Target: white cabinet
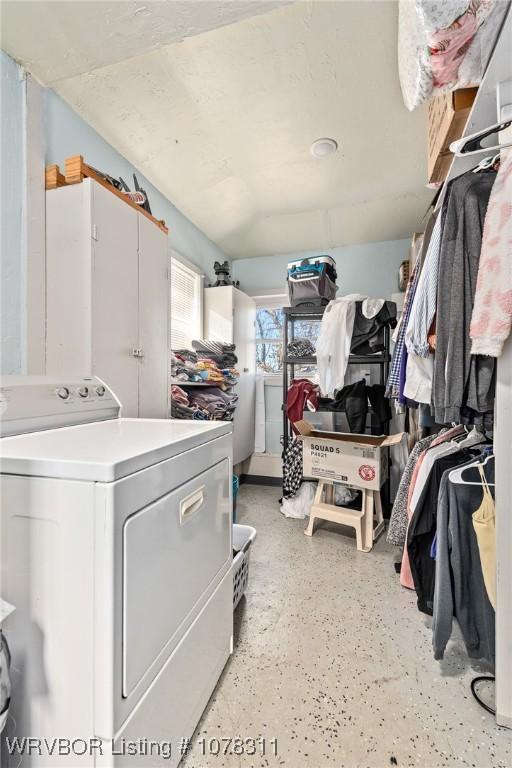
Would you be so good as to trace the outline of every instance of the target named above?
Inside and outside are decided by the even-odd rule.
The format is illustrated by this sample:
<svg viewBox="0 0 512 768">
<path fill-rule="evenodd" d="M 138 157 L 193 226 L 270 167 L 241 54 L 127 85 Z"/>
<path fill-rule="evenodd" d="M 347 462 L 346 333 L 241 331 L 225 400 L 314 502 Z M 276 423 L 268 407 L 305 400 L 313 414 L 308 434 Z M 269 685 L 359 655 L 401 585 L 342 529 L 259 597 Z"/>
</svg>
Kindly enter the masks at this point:
<svg viewBox="0 0 512 768">
<path fill-rule="evenodd" d="M 167 359 L 167 236 L 156 225 L 93 180 L 87 179 L 81 183 L 48 191 L 46 195 L 47 294 L 46 371 L 49 375 L 81 376 L 98 375 L 111 387 L 121 401 L 124 416 L 165 418 L 168 412 Z"/>
<path fill-rule="evenodd" d="M 254 450 L 255 418 L 255 329 L 256 307 L 255 300 L 232 286 L 205 288 L 204 295 L 204 337 L 209 340 L 235 344 L 238 361 L 237 367 L 240 372 L 240 378 L 235 390 L 239 396 L 233 424 L 233 442 L 234 464 L 238 464 L 250 456 Z"/>
</svg>

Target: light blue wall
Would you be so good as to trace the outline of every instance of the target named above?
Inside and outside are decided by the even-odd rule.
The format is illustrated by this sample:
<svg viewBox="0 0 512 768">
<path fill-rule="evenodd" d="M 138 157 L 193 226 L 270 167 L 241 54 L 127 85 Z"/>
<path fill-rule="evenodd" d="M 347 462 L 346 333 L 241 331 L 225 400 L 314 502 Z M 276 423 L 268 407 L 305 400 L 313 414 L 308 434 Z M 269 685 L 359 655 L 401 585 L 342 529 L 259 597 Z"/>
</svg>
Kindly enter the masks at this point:
<svg viewBox="0 0 512 768">
<path fill-rule="evenodd" d="M 24 325 L 24 279 L 22 219 L 23 213 L 24 145 L 24 84 L 20 76 L 20 68 L 4 52 L 0 50 L 1 104 L 2 123 L 0 152 L 1 162 L 0 174 L 1 181 L 0 218 L 1 240 L 0 280 L 1 284 L 0 305 L 0 372 L 6 374 L 16 374 L 22 372 L 23 362 L 22 338 Z"/>
<path fill-rule="evenodd" d="M 87 163 L 115 177 L 122 176 L 133 190 L 132 173 L 136 173 L 140 184 L 147 191 L 153 214 L 157 219 L 164 219 L 169 229 L 169 237 L 171 246 L 199 267 L 209 278 L 213 277 L 213 264 L 215 260 L 225 260 L 225 254 L 213 243 L 133 166 L 105 140 L 53 91 L 48 89 L 46 93 L 45 115 L 46 121 L 46 164 L 58 164 L 63 166 L 65 158 L 74 155 L 81 154 Z"/>
<path fill-rule="evenodd" d="M 237 260 L 233 261 L 233 278 L 239 280 L 241 289 L 255 295 L 264 294 L 266 290 L 286 289 L 286 270 L 288 261 L 320 254 L 331 255 L 336 261 L 338 277 L 338 295 L 361 293 L 376 298 L 389 298 L 391 294 L 398 291 L 398 269 L 401 262 L 408 257 L 409 239 L 337 247 L 332 249 L 301 252 Z"/>
</svg>

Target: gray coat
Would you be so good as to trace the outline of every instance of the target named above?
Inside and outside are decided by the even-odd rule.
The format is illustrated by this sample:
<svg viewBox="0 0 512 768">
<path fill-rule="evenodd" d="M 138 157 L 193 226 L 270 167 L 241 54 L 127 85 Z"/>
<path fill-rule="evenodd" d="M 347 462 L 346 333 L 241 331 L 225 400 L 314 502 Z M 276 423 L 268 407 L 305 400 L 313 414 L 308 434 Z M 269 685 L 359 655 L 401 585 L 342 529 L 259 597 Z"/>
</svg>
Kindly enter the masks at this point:
<svg viewBox="0 0 512 768">
<path fill-rule="evenodd" d="M 494 665 L 495 658 L 495 613 L 489 601 L 484 583 L 477 540 L 472 521 L 472 514 L 481 503 L 482 493 L 478 486 L 454 483 L 449 480 L 450 471 L 443 474 L 439 492 L 437 516 L 437 539 L 433 625 L 433 646 L 435 659 L 442 658 L 452 630 L 452 619 L 456 617 L 462 633 L 469 657 L 477 659 L 485 659 Z M 491 463 L 487 463 L 486 470 L 489 482 L 494 482 L 494 470 Z"/>
<path fill-rule="evenodd" d="M 480 255 L 484 220 L 490 193 L 496 177 L 496 172 L 491 169 L 475 173 L 471 171 L 455 179 L 450 186 L 444 220 L 439 265 L 436 324 L 436 346 L 432 398 L 437 423 L 459 422 L 461 407 L 465 405 L 479 412 L 492 411 L 494 398 L 494 359 L 480 356 L 471 356 L 469 330 L 474 300 Z"/>
</svg>

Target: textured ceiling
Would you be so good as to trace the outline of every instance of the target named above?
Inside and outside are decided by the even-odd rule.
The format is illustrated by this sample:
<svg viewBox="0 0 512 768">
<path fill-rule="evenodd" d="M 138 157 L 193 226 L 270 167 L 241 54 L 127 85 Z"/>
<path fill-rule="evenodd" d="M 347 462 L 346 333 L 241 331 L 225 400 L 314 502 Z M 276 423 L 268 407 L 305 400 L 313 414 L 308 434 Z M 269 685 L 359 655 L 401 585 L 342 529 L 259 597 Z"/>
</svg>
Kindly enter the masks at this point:
<svg viewBox="0 0 512 768">
<path fill-rule="evenodd" d="M 45 84 L 53 84 L 62 79 L 71 77 L 139 55 L 254 15 L 267 12 L 291 0 L 152 0 L 135 2 L 130 0 L 17 0 L 3 0 L 0 4 L 1 34 L 2 48 L 19 61 Z"/>
<path fill-rule="evenodd" d="M 189 2 L 157 4 L 161 15 L 134 13 L 135 3 L 53 3 L 47 19 L 55 17 L 54 29 L 46 45 L 35 27 L 47 27 L 39 12 L 25 16 L 24 29 L 12 34 L 10 52 L 30 66 L 43 81 L 52 85 L 90 124 L 134 164 L 198 226 L 233 258 L 406 237 L 418 227 L 432 193 L 425 190 L 425 109 L 409 113 L 403 105 L 398 81 L 396 51 L 397 6 L 395 2 L 295 2 L 265 13 L 274 3 Z M 101 6 L 103 23 L 97 21 L 84 37 L 75 32 L 72 47 L 67 36 L 71 26 L 83 29 L 83 23 L 70 12 L 69 7 Z M 333 136 L 341 147 L 336 155 L 318 161 L 309 154 L 310 143 L 321 136 Z M 172 36 L 172 6 L 197 10 L 194 22 L 190 16 Z M 196 32 L 179 44 L 170 43 L 186 25 Z M 33 41 L 21 56 L 14 37 Z M 131 22 L 118 7 L 131 8 Z M 262 14 L 239 20 L 241 16 L 254 12 Z"/>
</svg>

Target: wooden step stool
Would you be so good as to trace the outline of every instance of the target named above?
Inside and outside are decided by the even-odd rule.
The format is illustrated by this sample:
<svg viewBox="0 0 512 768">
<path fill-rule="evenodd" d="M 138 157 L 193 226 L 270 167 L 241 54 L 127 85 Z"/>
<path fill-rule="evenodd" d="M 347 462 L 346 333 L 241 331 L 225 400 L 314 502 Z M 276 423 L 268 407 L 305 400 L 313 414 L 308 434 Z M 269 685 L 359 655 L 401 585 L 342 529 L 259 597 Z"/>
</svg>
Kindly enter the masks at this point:
<svg viewBox="0 0 512 768">
<path fill-rule="evenodd" d="M 362 506 L 360 510 L 334 505 L 334 486 L 332 482 L 327 480 L 319 480 L 314 500 L 311 509 L 308 527 L 304 530 L 305 535 L 312 536 L 316 519 L 326 520 L 355 528 L 356 534 L 356 544 L 359 551 L 369 552 L 373 548 L 373 543 L 384 529 L 384 523 L 380 491 L 374 491 L 363 489 L 356 489 L 362 491 Z"/>
</svg>

